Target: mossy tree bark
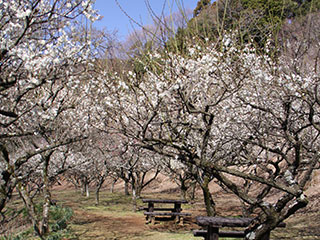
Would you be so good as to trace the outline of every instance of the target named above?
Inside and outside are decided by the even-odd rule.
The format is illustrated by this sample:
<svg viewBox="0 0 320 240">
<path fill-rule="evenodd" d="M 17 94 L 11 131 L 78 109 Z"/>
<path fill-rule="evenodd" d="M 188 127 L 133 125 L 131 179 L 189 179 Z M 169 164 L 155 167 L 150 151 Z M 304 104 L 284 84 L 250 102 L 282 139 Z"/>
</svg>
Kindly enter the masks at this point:
<svg viewBox="0 0 320 240">
<path fill-rule="evenodd" d="M 207 215 L 208 216 L 215 216 L 216 214 L 215 203 L 213 200 L 212 196 L 210 192 L 209 187 L 210 180 L 211 180 L 209 176 L 204 176 L 201 182 L 199 183 L 203 193 L 204 201 L 206 209 Z"/>
</svg>

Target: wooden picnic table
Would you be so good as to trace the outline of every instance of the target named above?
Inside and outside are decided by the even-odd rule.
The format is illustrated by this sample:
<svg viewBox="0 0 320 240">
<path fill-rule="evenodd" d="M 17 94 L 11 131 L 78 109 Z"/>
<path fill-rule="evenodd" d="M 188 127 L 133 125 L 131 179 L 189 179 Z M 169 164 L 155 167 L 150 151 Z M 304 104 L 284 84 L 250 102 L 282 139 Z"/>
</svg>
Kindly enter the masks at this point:
<svg viewBox="0 0 320 240">
<path fill-rule="evenodd" d="M 207 228 L 204 230 L 194 230 L 193 232 L 194 236 L 200 236 L 205 238 L 205 240 L 218 240 L 220 236 L 221 237 L 228 238 L 244 238 L 245 236 L 245 231 L 225 231 L 221 230 L 221 228 L 226 227 L 248 227 L 251 223 L 253 219 L 254 218 L 244 218 L 222 217 L 214 217 L 198 216 L 196 219 L 198 225 Z M 265 240 L 269 240 L 270 237 L 270 233 L 265 236 Z M 278 227 L 285 227 L 286 225 L 285 223 L 281 223 Z"/>
<path fill-rule="evenodd" d="M 148 203 L 147 207 L 144 207 L 143 210 L 145 210 L 144 215 L 146 215 L 146 222 L 149 223 L 155 223 L 155 217 L 158 216 L 170 216 L 175 218 L 177 223 L 180 222 L 184 223 L 183 222 L 183 216 L 191 216 L 191 214 L 189 213 L 182 213 L 182 204 L 184 204 L 189 203 L 185 200 L 164 199 L 142 199 L 143 203 Z M 155 204 L 173 204 L 174 206 L 170 208 L 166 207 L 155 207 Z"/>
</svg>

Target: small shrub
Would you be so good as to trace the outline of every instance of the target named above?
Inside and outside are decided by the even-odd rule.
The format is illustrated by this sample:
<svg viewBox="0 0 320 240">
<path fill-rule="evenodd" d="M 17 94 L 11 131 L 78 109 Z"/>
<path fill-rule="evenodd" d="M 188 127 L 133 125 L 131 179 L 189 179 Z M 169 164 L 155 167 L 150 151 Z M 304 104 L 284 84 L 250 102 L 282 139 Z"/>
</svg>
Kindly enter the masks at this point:
<svg viewBox="0 0 320 240">
<path fill-rule="evenodd" d="M 52 206 L 50 209 L 50 217 L 51 221 L 50 226 L 52 232 L 57 232 L 61 230 L 63 230 L 67 228 L 67 223 L 71 218 L 73 216 L 73 212 L 71 208 L 67 207 L 56 206 Z"/>
<path fill-rule="evenodd" d="M 31 236 L 33 231 L 32 230 L 31 228 L 27 230 L 15 235 L 8 235 L 0 237 L 0 240 L 23 240 L 28 239 L 28 236 Z"/>
<path fill-rule="evenodd" d="M 66 237 L 71 235 L 67 226 L 68 222 L 71 218 L 73 216 L 73 212 L 71 208 L 67 207 L 57 206 L 52 206 L 50 207 L 49 216 L 50 221 L 49 223 L 50 231 L 49 235 L 45 238 L 48 240 L 60 240 Z M 33 228 L 31 228 L 27 230 L 15 235 L 11 235 L 0 237 L 0 240 L 18 240 L 33 239 L 34 235 Z M 42 204 L 40 203 L 36 205 L 36 211 L 39 215 L 39 217 L 42 212 Z M 27 211 L 25 208 L 22 212 L 23 216 L 24 217 L 28 217 Z"/>
</svg>

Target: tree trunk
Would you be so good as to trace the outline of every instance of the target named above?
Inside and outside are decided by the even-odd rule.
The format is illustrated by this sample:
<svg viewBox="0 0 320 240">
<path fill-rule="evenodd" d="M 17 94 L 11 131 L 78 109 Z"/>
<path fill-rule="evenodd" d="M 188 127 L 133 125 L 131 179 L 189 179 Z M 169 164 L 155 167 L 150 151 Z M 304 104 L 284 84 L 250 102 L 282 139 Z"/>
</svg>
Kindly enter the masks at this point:
<svg viewBox="0 0 320 240">
<path fill-rule="evenodd" d="M 15 180 L 14 182 L 8 182 L 11 181 L 13 180 L 9 179 L 6 181 L 4 185 L 0 185 L 0 188 L 3 192 L 0 193 L 0 213 L 2 214 L 5 207 L 8 201 L 11 199 L 13 191 L 15 187 L 16 184 Z"/>
<path fill-rule="evenodd" d="M 284 209 L 287 203 L 294 198 L 292 195 L 288 194 L 283 197 L 277 202 L 276 206 L 269 206 L 268 209 L 264 209 L 264 212 L 259 215 L 250 226 L 246 231 L 247 233 L 245 239 L 248 240 L 269 240 L 270 234 L 271 231 L 279 225 L 280 219 L 285 219 L 293 214 L 300 209 L 306 207 L 308 203 L 308 199 L 302 194 L 298 197 L 296 197 L 294 203 L 289 205 L 288 209 Z M 285 211 L 285 214 L 280 217 L 280 210 Z"/>
<path fill-rule="evenodd" d="M 136 197 L 137 199 L 141 198 L 141 194 L 142 192 L 143 186 L 139 184 L 138 187 L 136 184 L 135 190 L 136 188 L 135 192 L 136 190 Z"/>
<path fill-rule="evenodd" d="M 84 196 L 88 197 L 90 196 L 89 187 L 89 183 L 87 177 L 83 177 L 81 181 L 82 183 L 81 194 Z"/>
<path fill-rule="evenodd" d="M 133 207 L 133 211 L 136 212 L 137 210 L 137 198 L 136 191 L 133 187 L 132 192 L 132 199 L 133 203 L 132 201 Z"/>
<path fill-rule="evenodd" d="M 129 177 L 131 180 L 132 196 L 133 211 L 136 212 L 137 210 L 137 189 L 138 187 L 136 183 L 137 183 L 135 178 L 131 172 L 129 175 Z"/>
<path fill-rule="evenodd" d="M 81 191 L 81 195 L 84 196 L 85 194 L 85 185 L 86 184 L 82 183 Z"/>
<path fill-rule="evenodd" d="M 3 217 L 4 217 L 3 210 L 5 207 L 7 202 L 11 199 L 13 191 L 16 186 L 17 182 L 13 176 L 14 172 L 14 168 L 10 167 L 10 164 L 9 153 L 7 149 L 4 145 L 0 144 L 0 161 L 7 164 L 6 169 L 2 169 L 0 173 L 1 178 L 0 185 L 1 192 L 0 193 L 0 212 Z"/>
<path fill-rule="evenodd" d="M 40 227 L 40 231 L 42 236 L 44 236 L 49 233 L 49 211 L 51 199 L 51 196 L 49 188 L 48 174 L 48 170 L 49 162 L 51 155 L 54 152 L 52 152 L 47 155 L 42 158 L 44 158 L 43 167 L 43 186 L 44 200 L 42 216 L 42 219 Z"/>
<path fill-rule="evenodd" d="M 98 200 L 100 200 L 99 195 L 100 189 L 101 188 L 97 187 L 95 193 L 95 205 L 99 205 L 100 201 Z"/>
<path fill-rule="evenodd" d="M 41 240 L 44 240 L 44 238 L 41 233 L 39 226 L 38 218 L 37 217 L 34 203 L 33 203 L 31 198 L 29 197 L 27 192 L 20 182 L 18 185 L 18 191 L 20 195 L 24 202 L 24 204 L 27 210 L 28 215 L 30 218 L 35 232 L 37 236 L 39 236 Z"/>
<path fill-rule="evenodd" d="M 90 197 L 89 185 L 87 181 L 85 185 L 86 192 L 86 196 L 87 198 Z"/>
<path fill-rule="evenodd" d="M 114 190 L 115 184 L 117 181 L 117 179 L 114 179 L 112 182 L 110 192 L 113 193 L 114 193 Z"/>
<path fill-rule="evenodd" d="M 191 201 L 194 201 L 195 200 L 195 196 L 196 188 L 197 184 L 196 181 L 192 181 L 190 189 L 191 189 L 190 194 L 189 192 L 189 197 Z"/>
<path fill-rule="evenodd" d="M 96 186 L 95 197 L 96 206 L 97 204 L 98 206 L 100 202 L 99 200 L 99 196 L 100 190 L 105 180 L 106 179 L 100 179 Z"/>
<path fill-rule="evenodd" d="M 46 192 L 44 198 L 45 198 L 44 200 L 42 216 L 42 222 L 41 220 L 40 230 L 42 235 L 45 235 L 49 233 L 49 218 L 50 200 L 50 195 L 49 197 L 48 192 Z"/>
<path fill-rule="evenodd" d="M 24 186 L 22 186 L 20 182 L 18 189 L 19 193 L 23 200 L 27 209 L 29 215 L 31 219 L 35 232 L 41 239 L 45 239 L 45 237 L 49 232 L 49 211 L 51 200 L 51 195 L 49 189 L 48 169 L 51 156 L 52 155 L 54 151 L 50 151 L 50 152 L 44 155 L 42 155 L 43 165 L 42 173 L 44 201 L 43 205 L 43 209 L 41 219 L 41 221 L 40 221 L 35 209 L 35 204 L 33 203 L 32 199 L 29 195 Z"/>
<path fill-rule="evenodd" d="M 206 176 L 204 180 L 200 185 L 201 186 L 203 193 L 205 206 L 206 208 L 207 216 L 214 216 L 216 215 L 215 204 L 212 198 L 212 196 L 209 190 L 209 180 Z"/>
<path fill-rule="evenodd" d="M 129 193 L 129 181 L 127 180 L 123 180 L 125 181 L 124 190 L 125 195 L 127 196 L 131 195 Z"/>
<path fill-rule="evenodd" d="M 181 199 L 186 200 L 186 197 L 188 188 L 185 183 L 186 182 L 182 180 L 181 182 L 180 189 L 180 195 Z"/>
<path fill-rule="evenodd" d="M 254 229 L 250 229 L 246 235 L 245 238 L 247 240 L 269 240 L 270 238 L 271 226 L 268 224 L 258 224 L 254 226 Z M 257 228 L 255 227 L 258 226 Z"/>
</svg>

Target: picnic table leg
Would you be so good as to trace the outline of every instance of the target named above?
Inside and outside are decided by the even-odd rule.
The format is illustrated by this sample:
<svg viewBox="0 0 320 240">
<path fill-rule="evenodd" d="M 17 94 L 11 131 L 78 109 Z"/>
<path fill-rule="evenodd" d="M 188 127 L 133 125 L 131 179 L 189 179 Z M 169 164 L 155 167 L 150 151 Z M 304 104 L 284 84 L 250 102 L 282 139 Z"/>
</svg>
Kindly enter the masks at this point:
<svg viewBox="0 0 320 240">
<path fill-rule="evenodd" d="M 174 206 L 174 211 L 177 212 L 181 212 L 182 211 L 181 204 L 182 203 L 175 203 Z"/>
<path fill-rule="evenodd" d="M 147 215 L 145 216 L 146 220 L 146 224 L 149 224 L 151 222 L 149 216 Z"/>
<path fill-rule="evenodd" d="M 179 219 L 180 226 L 181 224 L 183 227 L 184 223 L 184 217 L 181 216 Z"/>
<path fill-rule="evenodd" d="M 146 215 L 146 224 L 150 223 L 154 224 L 155 222 L 155 216 L 150 216 Z M 148 205 L 148 212 L 153 212 L 154 210 L 154 204 L 153 202 L 149 202 Z"/>
<path fill-rule="evenodd" d="M 152 225 L 155 225 L 155 216 L 150 216 L 151 221 L 150 219 L 150 221 Z"/>
<path fill-rule="evenodd" d="M 174 208 L 173 212 L 180 213 L 182 211 L 181 204 L 182 203 L 174 203 Z M 179 223 L 181 218 L 181 217 L 177 215 L 175 218 L 176 219 L 176 223 Z"/>
<path fill-rule="evenodd" d="M 205 240 L 218 240 L 219 238 L 219 228 L 212 227 L 208 226 L 207 232 L 207 236 L 206 236 Z"/>
<path fill-rule="evenodd" d="M 178 224 L 183 225 L 184 221 L 184 220 L 183 216 L 182 216 L 176 215 L 178 216 L 173 216 L 175 219 L 175 223 Z"/>
</svg>

